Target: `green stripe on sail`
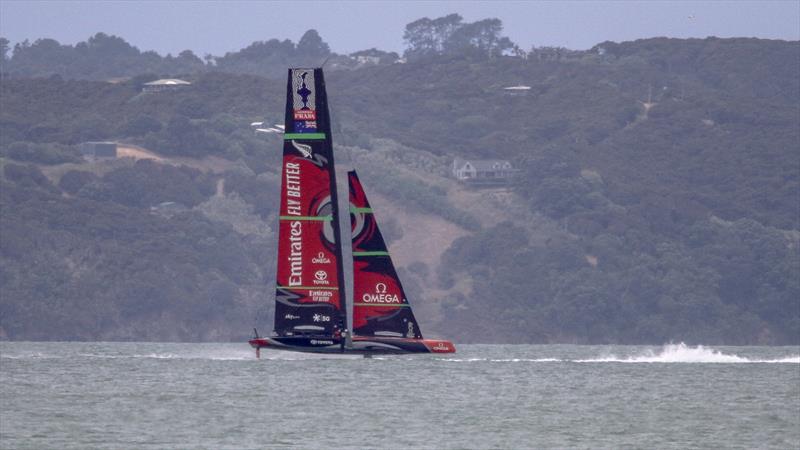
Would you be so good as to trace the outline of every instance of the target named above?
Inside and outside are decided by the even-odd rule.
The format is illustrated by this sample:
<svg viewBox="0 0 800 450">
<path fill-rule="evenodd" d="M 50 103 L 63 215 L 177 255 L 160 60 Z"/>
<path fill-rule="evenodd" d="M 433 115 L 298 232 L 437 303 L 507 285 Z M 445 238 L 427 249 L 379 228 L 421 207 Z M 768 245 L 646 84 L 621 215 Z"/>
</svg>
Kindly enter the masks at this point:
<svg viewBox="0 0 800 450">
<path fill-rule="evenodd" d="M 352 252 L 353 257 L 360 256 L 389 256 L 389 255 L 388 251 L 365 251 L 361 252 Z"/>
<path fill-rule="evenodd" d="M 284 140 L 322 140 L 326 139 L 326 133 L 284 133 Z"/>
<path fill-rule="evenodd" d="M 350 210 L 350 212 L 355 213 L 371 213 L 373 212 L 372 208 L 356 207 L 351 207 Z"/>
<path fill-rule="evenodd" d="M 338 287 L 320 287 L 300 286 L 276 286 L 277 289 L 300 290 L 338 290 Z"/>
<path fill-rule="evenodd" d="M 384 307 L 406 308 L 410 308 L 410 304 L 395 304 L 373 303 L 365 303 L 357 302 L 352 305 L 357 306 L 363 306 Z"/>
<path fill-rule="evenodd" d="M 310 221 L 332 221 L 332 216 L 328 215 L 326 216 L 279 216 L 279 220 L 289 220 Z"/>
</svg>

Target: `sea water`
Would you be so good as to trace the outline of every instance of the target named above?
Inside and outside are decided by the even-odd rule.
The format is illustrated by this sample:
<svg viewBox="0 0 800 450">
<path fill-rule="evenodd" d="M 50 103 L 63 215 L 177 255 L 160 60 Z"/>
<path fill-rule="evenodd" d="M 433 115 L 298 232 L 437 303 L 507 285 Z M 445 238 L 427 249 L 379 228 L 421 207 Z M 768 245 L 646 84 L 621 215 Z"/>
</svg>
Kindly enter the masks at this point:
<svg viewBox="0 0 800 450">
<path fill-rule="evenodd" d="M 453 356 L 333 357 L 263 351 L 260 361 L 246 344 L 100 343 L 5 343 L 0 343 L 0 448 L 9 449 L 253 448 L 496 449 L 554 448 L 800 448 L 800 347 L 693 347 L 680 344 L 661 347 L 542 345 L 461 345 Z"/>
</svg>

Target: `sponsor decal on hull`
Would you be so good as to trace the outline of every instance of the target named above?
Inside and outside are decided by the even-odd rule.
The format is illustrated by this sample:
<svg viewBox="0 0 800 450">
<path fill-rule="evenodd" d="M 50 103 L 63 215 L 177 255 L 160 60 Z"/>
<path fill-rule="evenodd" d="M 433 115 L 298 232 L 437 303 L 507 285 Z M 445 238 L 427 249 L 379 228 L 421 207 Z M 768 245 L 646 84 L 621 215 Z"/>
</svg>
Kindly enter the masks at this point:
<svg viewBox="0 0 800 450">
<path fill-rule="evenodd" d="M 432 353 L 455 353 L 455 348 L 451 342 L 447 341 L 424 341 L 425 344 Z"/>
</svg>

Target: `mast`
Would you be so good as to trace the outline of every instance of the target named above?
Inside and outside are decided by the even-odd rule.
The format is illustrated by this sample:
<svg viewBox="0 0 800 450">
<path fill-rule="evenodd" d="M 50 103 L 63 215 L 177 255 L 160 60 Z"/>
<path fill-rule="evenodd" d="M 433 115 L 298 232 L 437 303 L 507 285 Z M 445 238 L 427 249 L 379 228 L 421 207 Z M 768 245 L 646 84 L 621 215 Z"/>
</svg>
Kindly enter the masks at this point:
<svg viewBox="0 0 800 450">
<path fill-rule="evenodd" d="M 335 240 L 337 275 L 337 282 L 339 287 L 340 299 L 339 319 L 341 330 L 348 329 L 347 318 L 347 307 L 343 265 L 341 228 L 340 224 L 341 216 L 339 212 L 338 193 L 332 141 L 332 130 L 326 89 L 322 67 L 314 69 L 317 99 L 317 131 L 326 134 L 323 144 L 329 157 L 330 177 L 330 190 L 333 219 L 331 223 Z M 297 121 L 299 117 L 295 113 L 295 128 L 303 128 L 308 122 Z"/>
<path fill-rule="evenodd" d="M 275 320 L 275 334 L 288 336 L 300 334 L 333 335 L 342 328 L 347 326 L 342 255 L 342 244 L 334 162 L 331 140 L 330 118 L 322 69 L 289 69 L 288 74 L 279 227 Z"/>
</svg>

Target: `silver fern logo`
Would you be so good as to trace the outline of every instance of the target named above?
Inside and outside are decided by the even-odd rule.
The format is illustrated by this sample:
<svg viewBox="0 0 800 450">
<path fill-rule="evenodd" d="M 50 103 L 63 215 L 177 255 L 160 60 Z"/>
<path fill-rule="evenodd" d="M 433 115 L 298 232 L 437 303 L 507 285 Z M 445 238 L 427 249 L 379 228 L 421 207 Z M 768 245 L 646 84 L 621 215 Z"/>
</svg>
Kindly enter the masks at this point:
<svg viewBox="0 0 800 450">
<path fill-rule="evenodd" d="M 315 165 L 321 168 L 328 162 L 327 158 L 319 154 L 313 153 L 311 145 L 297 142 L 295 140 L 291 140 L 291 144 L 293 148 L 297 150 L 301 155 Z"/>
<path fill-rule="evenodd" d="M 291 142 L 293 147 L 299 152 L 301 153 L 303 157 L 311 159 L 312 157 L 312 148 L 310 145 L 306 144 L 299 143 L 293 140 Z"/>
</svg>

